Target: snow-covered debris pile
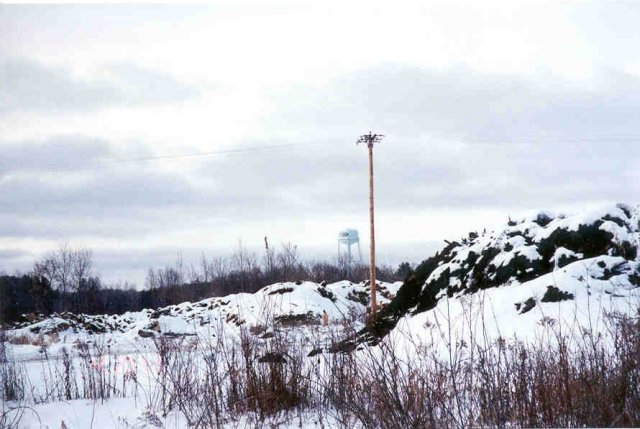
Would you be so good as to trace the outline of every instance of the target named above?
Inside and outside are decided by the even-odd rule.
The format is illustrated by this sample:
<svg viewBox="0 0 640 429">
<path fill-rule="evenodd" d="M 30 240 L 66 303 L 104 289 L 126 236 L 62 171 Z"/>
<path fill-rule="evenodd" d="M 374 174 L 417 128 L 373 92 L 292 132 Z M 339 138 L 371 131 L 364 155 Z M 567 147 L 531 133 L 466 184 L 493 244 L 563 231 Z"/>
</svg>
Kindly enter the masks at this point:
<svg viewBox="0 0 640 429">
<path fill-rule="evenodd" d="M 29 320 L 26 315 L 23 322 L 15 324 L 9 332 L 9 336 L 40 335 L 55 335 L 69 337 L 109 334 L 111 339 L 116 341 L 120 338 L 153 337 L 160 335 L 175 336 L 194 335 L 211 331 L 212 327 L 224 326 L 232 330 L 242 326 L 249 328 L 253 326 L 280 327 L 321 324 L 324 313 L 329 321 L 352 320 L 364 313 L 369 302 L 370 286 L 366 283 L 355 284 L 348 281 L 342 281 L 331 284 L 319 284 L 311 282 L 279 283 L 267 286 L 253 294 L 243 293 L 206 299 L 195 303 L 187 302 L 153 310 L 149 309 L 117 315 L 94 315 L 76 314 L 67 312 Z M 397 283 L 379 283 L 377 291 L 378 303 L 387 304 L 402 284 Z"/>
<path fill-rule="evenodd" d="M 434 309 L 447 297 L 458 301 L 484 291 L 493 299 L 490 318 L 505 317 L 504 322 L 514 324 L 513 315 L 524 315 L 533 309 L 561 302 L 570 302 L 580 297 L 598 297 L 603 294 L 612 299 L 620 298 L 629 302 L 631 297 L 639 296 L 640 276 L 638 253 L 640 232 L 638 212 L 623 203 L 597 210 L 570 215 L 554 215 L 543 213 L 517 221 L 510 220 L 502 231 L 495 233 L 471 234 L 459 242 L 449 243 L 442 251 L 422 263 L 399 290 L 396 299 L 382 311 L 373 333 L 378 338 L 384 336 L 405 316 L 412 316 Z M 525 320 L 519 320 L 517 325 L 532 328 Z"/>
</svg>

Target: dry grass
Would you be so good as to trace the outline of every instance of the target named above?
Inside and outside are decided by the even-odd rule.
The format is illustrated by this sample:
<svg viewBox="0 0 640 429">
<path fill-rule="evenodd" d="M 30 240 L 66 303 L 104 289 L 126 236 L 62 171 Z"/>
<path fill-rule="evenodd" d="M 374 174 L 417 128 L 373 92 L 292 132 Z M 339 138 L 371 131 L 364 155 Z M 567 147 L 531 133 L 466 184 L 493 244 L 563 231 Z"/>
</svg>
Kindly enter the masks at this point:
<svg viewBox="0 0 640 429">
<path fill-rule="evenodd" d="M 435 351 L 420 347 L 408 357 L 398 353 L 398 347 L 387 337 L 376 347 L 349 353 L 323 353 L 307 358 L 299 327 L 276 331 L 273 337 L 262 341 L 246 330 L 237 338 L 228 337 L 221 324 L 212 340 L 204 341 L 194 338 L 160 338 L 155 342 L 159 366 L 155 372 L 155 387 L 143 392 L 145 408 L 163 415 L 178 409 L 192 427 L 218 427 L 250 415 L 258 428 L 266 420 L 276 418 L 282 421 L 310 412 L 321 422 L 329 416 L 346 428 L 506 427 L 640 426 L 640 318 L 609 314 L 601 331 L 595 332 L 587 329 L 570 336 L 557 333 L 551 341 L 528 343 L 477 338 L 467 344 L 456 344 L 449 358 Z M 81 398 L 104 399 L 114 396 L 138 395 L 137 374 L 119 375 L 107 348 L 95 344 L 82 346 L 78 352 L 79 366 L 67 356 L 59 363 L 51 363 L 45 353 L 42 366 L 49 365 L 48 396 L 37 399 L 43 402 Z M 26 387 L 14 363 L 4 358 L 1 369 L 4 400 L 15 399 Z"/>
<path fill-rule="evenodd" d="M 359 352 L 323 354 L 308 358 L 300 352 L 304 348 L 286 333 L 280 332 L 265 345 L 250 335 L 243 335 L 239 346 L 221 335 L 215 346 L 199 344 L 194 354 L 184 354 L 179 343 L 165 344 L 158 348 L 167 364 L 162 385 L 167 397 L 160 408 L 164 414 L 177 406 L 187 417 L 193 427 L 210 427 L 252 412 L 258 422 L 275 415 L 291 416 L 301 409 L 317 413 L 319 421 L 330 414 L 345 427 L 382 428 L 466 427 L 619 426 L 636 426 L 640 424 L 640 327 L 638 319 L 610 315 L 603 333 L 581 332 L 580 339 L 558 335 L 553 342 L 522 343 L 479 339 L 452 354 L 457 358 L 447 359 L 432 350 L 420 348 L 408 359 L 396 353 L 397 346 L 385 340 L 376 348 L 365 348 Z M 187 368 L 202 367 L 203 373 L 187 373 Z M 202 358 L 207 365 L 196 364 Z"/>
<path fill-rule="evenodd" d="M 47 338 L 43 335 L 34 335 L 23 333 L 24 334 L 12 335 L 7 337 L 7 343 L 15 345 L 31 345 L 40 347 L 47 346 L 51 344 L 52 340 Z"/>
</svg>

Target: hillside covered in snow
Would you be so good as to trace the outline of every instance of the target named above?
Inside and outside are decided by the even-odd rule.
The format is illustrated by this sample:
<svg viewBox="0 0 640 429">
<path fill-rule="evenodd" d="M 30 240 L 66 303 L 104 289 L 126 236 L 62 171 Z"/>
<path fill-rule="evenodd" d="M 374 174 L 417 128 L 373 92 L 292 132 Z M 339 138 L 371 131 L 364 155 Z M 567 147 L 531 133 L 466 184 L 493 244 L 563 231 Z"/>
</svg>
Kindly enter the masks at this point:
<svg viewBox="0 0 640 429">
<path fill-rule="evenodd" d="M 640 304 L 640 262 L 637 257 L 640 232 L 638 212 L 627 205 L 617 205 L 570 215 L 544 213 L 518 220 L 510 220 L 503 230 L 489 233 L 473 233 L 459 242 L 451 242 L 439 253 L 423 262 L 406 281 L 391 304 L 384 308 L 372 330 L 375 342 L 395 328 L 419 335 L 429 331 L 429 326 L 445 326 L 458 335 L 482 322 L 483 332 L 498 336 L 527 338 L 534 334 L 534 328 L 545 322 L 560 322 L 569 327 L 595 323 L 607 313 L 613 311 L 629 313 Z"/>
<path fill-rule="evenodd" d="M 291 282 L 273 284 L 265 287 L 253 294 L 243 293 L 211 298 L 192 303 L 188 302 L 156 309 L 148 309 L 138 312 L 130 312 L 120 315 L 92 315 L 65 313 L 30 319 L 28 315 L 23 316 L 24 321 L 15 324 L 8 331 L 9 340 L 19 338 L 26 345 L 12 346 L 17 355 L 37 355 L 38 347 L 28 344 L 45 341 L 50 343 L 49 348 L 53 351 L 80 341 L 106 341 L 124 350 L 141 349 L 156 337 L 202 336 L 206 338 L 216 334 L 222 328 L 226 333 L 237 334 L 243 329 L 261 338 L 268 338 L 273 335 L 273 331 L 302 326 L 338 325 L 347 320 L 356 327 L 363 327 L 361 322 L 370 298 L 370 286 L 366 283 L 357 284 L 346 281 L 335 283 Z M 377 298 L 382 305 L 388 304 L 402 283 L 396 283 L 378 283 Z"/>
</svg>

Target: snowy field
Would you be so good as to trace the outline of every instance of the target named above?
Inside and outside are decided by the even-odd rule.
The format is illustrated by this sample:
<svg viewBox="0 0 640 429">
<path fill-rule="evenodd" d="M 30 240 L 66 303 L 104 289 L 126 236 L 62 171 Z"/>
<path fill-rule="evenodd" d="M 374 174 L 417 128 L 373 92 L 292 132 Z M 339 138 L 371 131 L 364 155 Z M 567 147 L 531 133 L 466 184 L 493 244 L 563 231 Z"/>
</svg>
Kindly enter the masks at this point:
<svg viewBox="0 0 640 429">
<path fill-rule="evenodd" d="M 639 375 L 640 338 L 638 324 L 640 301 L 638 245 L 640 228 L 637 211 L 621 205 L 569 216 L 542 214 L 510 223 L 500 233 L 477 234 L 451 248 L 427 274 L 418 294 L 435 293 L 434 307 L 420 312 L 417 305 L 401 313 L 389 333 L 375 344 L 353 341 L 365 325 L 370 286 L 343 281 L 331 284 L 304 282 L 271 284 L 253 294 L 238 294 L 112 316 L 63 314 L 24 322 L 7 331 L 2 343 L 3 425 L 18 428 L 289 427 L 293 428 L 342 427 L 505 426 L 566 426 L 637 422 L 628 404 L 640 403 L 640 389 L 627 383 Z M 379 283 L 376 298 L 383 308 L 394 300 L 403 283 Z M 594 396 L 603 397 L 603 409 L 593 410 Z M 485 287 L 474 289 L 477 276 L 485 275 Z M 607 396 L 622 390 L 627 396 Z M 590 391 L 592 384 L 606 390 Z"/>
<path fill-rule="evenodd" d="M 57 315 L 10 331 L 4 346 L 7 360 L 13 362 L 17 377 L 22 380 L 25 387 L 20 400 L 2 404 L 5 409 L 16 407 L 11 416 L 21 418 L 19 427 L 60 427 L 62 420 L 68 428 L 102 427 L 188 427 L 188 422 L 183 413 L 178 411 L 159 416 L 152 411 L 162 399 L 158 396 L 165 387 L 158 374 L 167 368 L 159 349 L 165 345 L 175 347 L 180 354 L 190 356 L 191 371 L 199 372 L 205 364 L 202 356 L 209 355 L 220 358 L 232 349 L 240 349 L 243 341 L 251 341 L 257 349 L 254 358 L 261 359 L 259 353 L 279 347 L 295 347 L 301 358 L 313 351 L 326 352 L 333 339 L 342 338 L 364 327 L 363 320 L 370 289 L 367 285 L 344 281 L 327 285 L 308 282 L 272 284 L 253 294 L 240 294 L 165 307 L 154 311 L 147 310 L 114 316 Z M 384 306 L 402 284 L 398 283 L 379 283 L 377 291 L 378 302 Z M 230 427 L 244 427 L 252 422 L 251 412 L 224 424 Z M 77 397 L 100 397 L 96 400 L 72 399 Z M 304 417 L 306 427 L 318 426 Z"/>
<path fill-rule="evenodd" d="M 361 316 L 366 308 L 355 297 L 369 292 L 366 286 L 342 282 L 325 286 L 306 282 L 301 284 L 287 283 L 268 286 L 254 295 L 243 294 L 168 307 L 157 312 L 146 311 L 107 318 L 113 325 L 122 327 L 114 332 L 95 334 L 73 325 L 64 318 L 53 318 L 15 330 L 9 335 L 30 338 L 36 343 L 43 338 L 44 344 L 6 344 L 6 356 L 14 361 L 18 376 L 24 378 L 26 387 L 23 400 L 4 403 L 3 408 L 16 407 L 7 420 L 20 417 L 19 428 L 58 428 L 63 424 L 69 428 L 150 428 L 154 427 L 183 428 L 196 426 L 194 416 L 184 412 L 163 391 L 181 387 L 171 376 L 206 379 L 213 366 L 229 393 L 229 380 L 222 375 L 233 367 L 254 368 L 242 362 L 243 344 L 249 341 L 254 349 L 246 354 L 256 362 L 276 351 L 296 352 L 295 356 L 284 355 L 284 362 L 303 366 L 302 373 L 319 375 L 324 380 L 332 377 L 330 345 L 362 328 Z M 434 310 L 403 318 L 382 345 L 392 346 L 400 358 L 394 364 L 405 369 L 412 361 L 411 356 L 426 356 L 424 349 L 453 364 L 469 359 L 472 348 L 460 345 L 474 342 L 487 345 L 500 338 L 537 342 L 544 338 L 551 341 L 558 332 L 592 326 L 596 331 L 605 328 L 605 314 L 613 310 L 629 314 L 638 308 L 638 289 L 623 281 L 598 281 L 602 261 L 610 266 L 620 262 L 615 258 L 605 256 L 591 260 L 575 262 L 551 274 L 523 284 L 512 284 L 471 295 L 452 298 L 443 297 Z M 296 407 L 286 413 L 267 415 L 249 411 L 227 416 L 218 422 L 219 427 L 347 427 L 345 416 L 324 407 L 322 412 Z M 550 281 L 574 295 L 576 299 L 547 303 L 540 302 Z M 355 354 L 365 362 L 375 359 L 384 360 L 382 348 L 362 346 Z M 401 284 L 384 284 L 378 299 L 384 304 Z M 538 304 L 528 311 L 517 310 L 516 305 L 532 297 L 537 298 Z M 274 363 L 267 359 L 255 367 L 273 368 Z M 364 427 L 360 421 L 346 419 L 351 427 Z M 324 311 L 330 316 L 326 327 L 322 320 Z M 175 347 L 163 356 L 162 347 Z M 228 356 L 233 349 L 239 356 Z M 590 280 L 586 289 L 582 279 Z"/>
</svg>

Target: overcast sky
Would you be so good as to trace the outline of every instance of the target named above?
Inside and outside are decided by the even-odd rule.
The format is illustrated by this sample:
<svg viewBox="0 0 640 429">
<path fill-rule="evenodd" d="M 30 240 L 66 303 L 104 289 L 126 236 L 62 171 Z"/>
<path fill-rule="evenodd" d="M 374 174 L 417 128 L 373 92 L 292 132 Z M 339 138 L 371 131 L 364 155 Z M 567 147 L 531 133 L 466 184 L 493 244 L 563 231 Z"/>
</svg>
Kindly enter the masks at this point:
<svg viewBox="0 0 640 429">
<path fill-rule="evenodd" d="M 335 257 L 338 230 L 349 227 L 359 228 L 366 256 L 368 215 L 366 148 L 354 146 L 358 135 L 370 130 L 387 135 L 375 151 L 377 244 L 381 262 L 421 261 L 446 239 L 458 239 L 471 229 L 496 228 L 507 219 L 540 210 L 561 211 L 620 201 L 635 205 L 640 201 L 640 3 L 636 2 L 351 2 L 230 2 L 209 6 L 0 6 L 0 271 L 28 270 L 36 258 L 64 243 L 92 248 L 99 273 L 108 281 L 132 280 L 142 284 L 147 268 L 171 263 L 179 250 L 188 261 L 203 252 L 212 257 L 230 253 L 240 240 L 258 253 L 266 235 L 272 243 L 295 242 L 304 258 Z"/>
</svg>

